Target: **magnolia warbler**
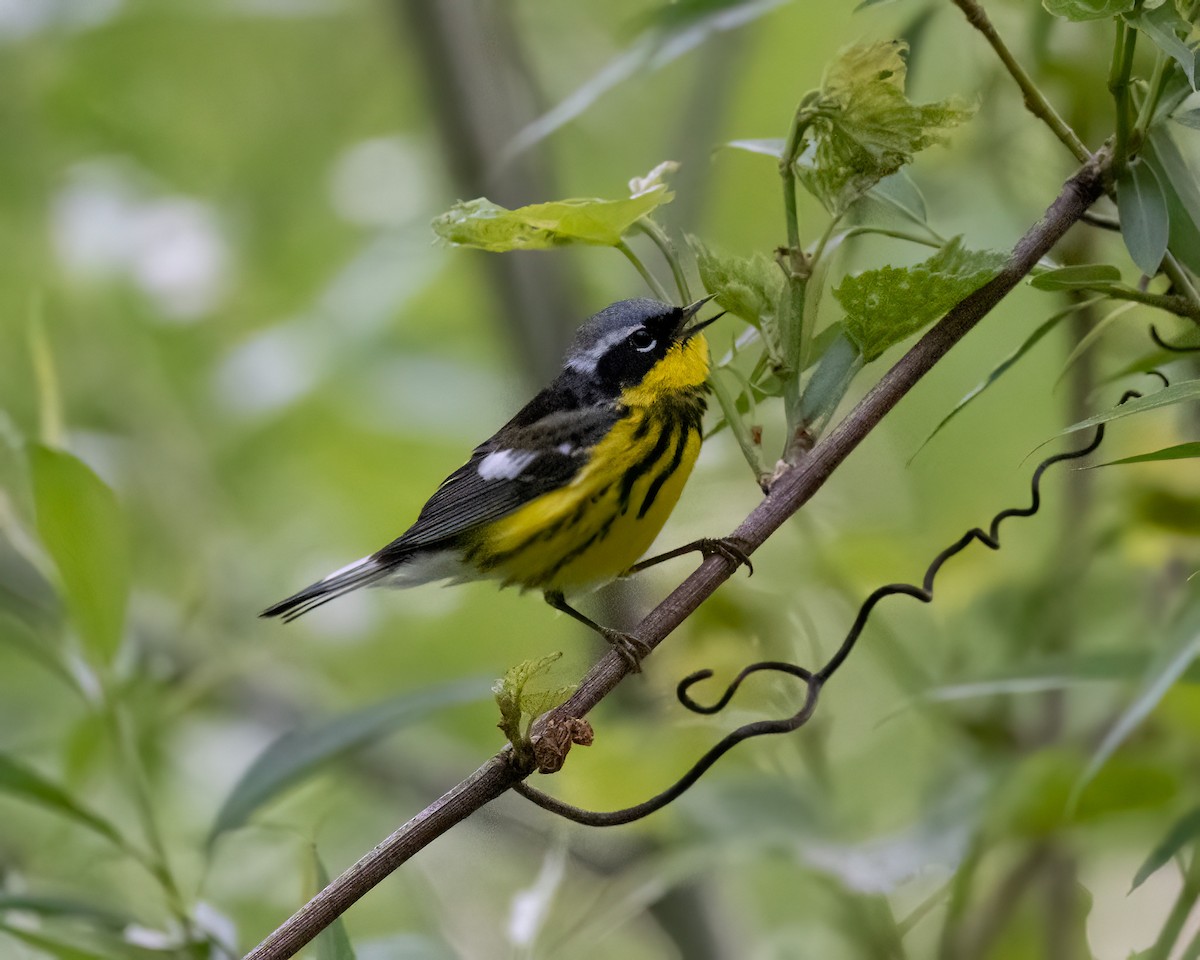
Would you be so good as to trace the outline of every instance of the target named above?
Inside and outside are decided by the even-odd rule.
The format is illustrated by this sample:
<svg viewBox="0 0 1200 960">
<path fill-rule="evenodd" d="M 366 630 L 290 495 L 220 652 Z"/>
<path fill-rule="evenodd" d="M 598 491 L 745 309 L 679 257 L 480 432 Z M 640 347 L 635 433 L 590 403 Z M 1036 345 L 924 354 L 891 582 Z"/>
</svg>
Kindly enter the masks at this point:
<svg viewBox="0 0 1200 960">
<path fill-rule="evenodd" d="M 597 624 L 568 604 L 564 594 L 590 588 L 693 549 L 750 565 L 742 550 L 728 540 L 704 539 L 635 565 L 654 540 L 677 502 L 699 452 L 709 369 L 708 345 L 700 331 L 722 315 L 688 325 L 708 298 L 682 308 L 646 298 L 618 301 L 590 318 L 579 328 L 558 376 L 441 484 L 405 533 L 378 551 L 335 572 L 260 614 L 291 620 L 347 592 L 368 585 L 411 586 L 438 580 L 457 582 L 487 578 L 542 591 L 548 603 L 602 634 L 635 668 L 646 647 L 637 638 Z"/>
</svg>

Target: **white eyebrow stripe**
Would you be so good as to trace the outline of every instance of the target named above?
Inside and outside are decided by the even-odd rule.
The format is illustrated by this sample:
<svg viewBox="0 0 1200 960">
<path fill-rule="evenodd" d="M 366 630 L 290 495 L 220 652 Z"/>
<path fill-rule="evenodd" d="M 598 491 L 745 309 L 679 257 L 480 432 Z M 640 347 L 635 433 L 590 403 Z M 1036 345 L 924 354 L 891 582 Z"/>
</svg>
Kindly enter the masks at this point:
<svg viewBox="0 0 1200 960">
<path fill-rule="evenodd" d="M 633 324 L 612 332 L 582 353 L 572 357 L 566 363 L 567 367 L 578 372 L 588 374 L 594 373 L 599 360 L 612 347 L 640 328 L 642 324 Z"/>
<path fill-rule="evenodd" d="M 537 452 L 520 450 L 500 449 L 490 453 L 481 460 L 477 467 L 477 472 L 480 478 L 485 480 L 514 479 L 520 475 L 538 456 Z"/>
</svg>

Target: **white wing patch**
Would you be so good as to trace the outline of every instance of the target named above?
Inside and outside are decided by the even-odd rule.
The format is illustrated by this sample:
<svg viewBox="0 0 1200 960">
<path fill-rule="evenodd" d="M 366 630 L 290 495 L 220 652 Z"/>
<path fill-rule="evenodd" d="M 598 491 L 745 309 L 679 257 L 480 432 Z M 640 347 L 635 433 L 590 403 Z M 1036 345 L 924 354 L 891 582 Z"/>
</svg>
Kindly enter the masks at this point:
<svg viewBox="0 0 1200 960">
<path fill-rule="evenodd" d="M 480 461 L 477 467 L 478 476 L 483 480 L 516 479 L 537 457 L 537 453 L 533 451 L 502 449 L 491 452 Z"/>
</svg>

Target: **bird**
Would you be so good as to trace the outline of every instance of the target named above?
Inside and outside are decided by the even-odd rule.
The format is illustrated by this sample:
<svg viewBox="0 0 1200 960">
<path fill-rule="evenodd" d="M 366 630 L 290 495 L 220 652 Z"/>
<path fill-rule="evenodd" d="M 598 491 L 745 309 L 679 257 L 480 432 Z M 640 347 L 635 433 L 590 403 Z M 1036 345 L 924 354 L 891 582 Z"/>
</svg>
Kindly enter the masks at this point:
<svg viewBox="0 0 1200 960">
<path fill-rule="evenodd" d="M 470 454 L 468 460 L 441 483 L 406 532 L 372 554 L 342 568 L 261 612 L 261 617 L 292 620 L 348 592 L 369 585 L 407 587 L 442 580 L 454 583 L 490 578 L 528 590 L 540 590 L 548 603 L 603 636 L 636 671 L 649 647 L 633 635 L 598 624 L 567 602 L 567 594 L 580 593 L 690 551 L 721 555 L 753 572 L 744 550 L 732 539 L 704 538 L 637 564 L 659 533 L 677 503 L 700 450 L 710 367 L 708 344 L 701 331 L 725 314 L 692 322 L 710 296 L 683 307 L 644 297 L 614 302 L 580 325 L 556 378 Z"/>
</svg>

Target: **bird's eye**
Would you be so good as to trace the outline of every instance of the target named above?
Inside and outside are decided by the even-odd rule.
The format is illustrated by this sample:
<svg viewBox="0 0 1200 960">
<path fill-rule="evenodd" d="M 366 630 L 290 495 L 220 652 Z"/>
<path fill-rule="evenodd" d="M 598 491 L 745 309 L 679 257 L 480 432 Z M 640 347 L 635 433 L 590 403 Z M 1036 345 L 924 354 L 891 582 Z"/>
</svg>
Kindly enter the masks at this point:
<svg viewBox="0 0 1200 960">
<path fill-rule="evenodd" d="M 643 328 L 636 331 L 629 337 L 629 342 L 634 348 L 640 352 L 646 352 L 652 350 L 656 345 L 656 340 L 648 331 Z"/>
</svg>

